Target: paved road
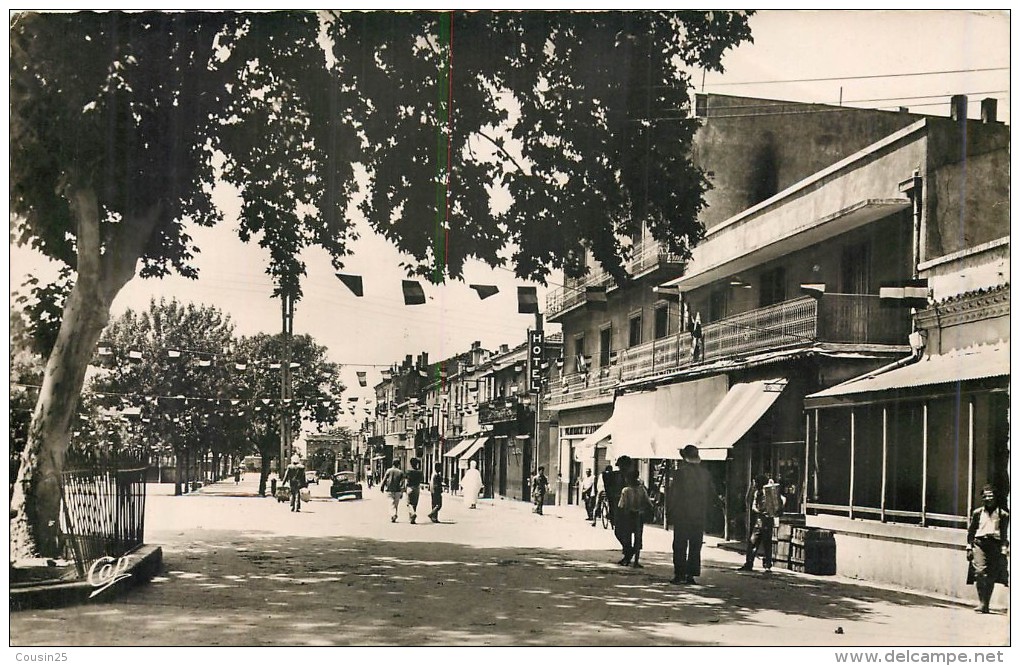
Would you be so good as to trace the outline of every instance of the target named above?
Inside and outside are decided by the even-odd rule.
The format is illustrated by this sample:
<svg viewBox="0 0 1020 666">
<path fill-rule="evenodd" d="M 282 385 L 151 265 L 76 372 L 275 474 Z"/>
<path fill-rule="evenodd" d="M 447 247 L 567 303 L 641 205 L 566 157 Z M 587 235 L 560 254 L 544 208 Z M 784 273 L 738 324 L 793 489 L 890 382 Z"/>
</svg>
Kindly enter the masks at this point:
<svg viewBox="0 0 1020 666">
<path fill-rule="evenodd" d="M 610 531 L 588 525 L 576 507 L 551 507 L 545 516 L 532 515 L 527 505 L 510 501 L 487 501 L 470 511 L 455 497 L 447 496 L 441 524 L 409 524 L 403 508 L 399 523 L 389 523 L 387 502 L 375 488 L 362 500 L 329 500 L 325 483 L 311 487 L 314 497 L 298 515 L 273 499 L 256 497 L 254 475 L 237 486 L 230 479 L 185 497 L 169 497 L 154 488 L 147 505 L 147 541 L 164 546 L 165 572 L 153 582 L 109 603 L 76 608 L 18 612 L 11 615 L 11 645 L 624 645 L 804 645 L 831 646 L 1006 645 L 1009 639 L 1008 614 L 978 615 L 967 606 L 907 593 L 789 572 L 737 574 L 738 555 L 706 546 L 704 572 L 697 586 L 676 587 L 667 583 L 671 575 L 669 533 L 646 529 L 645 569 L 619 568 L 617 545 Z"/>
</svg>

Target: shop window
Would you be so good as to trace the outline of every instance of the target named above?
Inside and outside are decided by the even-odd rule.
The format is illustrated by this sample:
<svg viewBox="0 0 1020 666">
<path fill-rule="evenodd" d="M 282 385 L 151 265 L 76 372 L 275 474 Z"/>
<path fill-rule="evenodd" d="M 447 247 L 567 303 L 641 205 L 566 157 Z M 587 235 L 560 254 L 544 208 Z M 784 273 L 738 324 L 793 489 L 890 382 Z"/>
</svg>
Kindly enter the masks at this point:
<svg viewBox="0 0 1020 666">
<path fill-rule="evenodd" d="M 818 430 L 818 437 L 814 444 L 815 452 L 815 487 L 818 503 L 845 506 L 849 505 L 850 437 L 850 409 L 825 409 L 816 411 Z"/>
<path fill-rule="evenodd" d="M 777 267 L 763 272 L 761 276 L 759 298 L 759 307 L 764 307 L 783 302 L 786 298 L 786 276 L 784 267 Z"/>
<path fill-rule="evenodd" d="M 975 507 L 983 485 L 992 484 L 997 488 L 1001 500 L 1005 502 L 1008 498 L 1010 489 L 1009 468 L 1009 401 L 1006 392 L 1000 393 L 982 393 L 974 396 L 974 474 L 973 488 L 975 496 L 971 498 Z"/>
<path fill-rule="evenodd" d="M 655 306 L 654 313 L 654 339 L 660 339 L 669 335 L 669 309 L 668 304 L 665 303 Z"/>
<path fill-rule="evenodd" d="M 926 512 L 930 512 L 955 516 L 967 516 L 967 504 L 969 445 L 968 429 L 969 411 L 969 400 L 958 396 L 928 401 L 928 436 L 926 502 Z"/>
<path fill-rule="evenodd" d="M 853 503 L 855 507 L 881 509 L 883 440 L 883 411 L 881 406 L 863 406 L 854 408 L 855 420 L 854 459 L 854 496 Z"/>
<path fill-rule="evenodd" d="M 631 347 L 641 344 L 642 340 L 642 325 L 643 319 L 641 314 L 639 311 L 638 313 L 631 315 L 629 319 L 629 333 L 628 346 Z"/>
<path fill-rule="evenodd" d="M 922 402 L 894 402 L 887 405 L 887 435 L 888 439 L 887 470 L 887 491 L 886 506 L 887 510 L 898 511 L 921 512 L 921 492 L 923 461 L 923 425 Z M 893 521 L 903 522 L 906 517 L 893 517 Z"/>
</svg>

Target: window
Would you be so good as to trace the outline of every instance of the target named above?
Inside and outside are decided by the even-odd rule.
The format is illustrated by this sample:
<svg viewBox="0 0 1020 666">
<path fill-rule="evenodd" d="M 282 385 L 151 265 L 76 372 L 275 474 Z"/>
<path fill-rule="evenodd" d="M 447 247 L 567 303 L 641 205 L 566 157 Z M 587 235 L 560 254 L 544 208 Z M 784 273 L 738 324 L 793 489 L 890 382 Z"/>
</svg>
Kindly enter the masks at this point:
<svg viewBox="0 0 1020 666">
<path fill-rule="evenodd" d="M 786 282 L 785 269 L 781 266 L 762 272 L 761 281 L 759 303 L 760 308 L 782 302 L 786 299 Z"/>
<path fill-rule="evenodd" d="M 847 506 L 849 498 L 850 436 L 850 409 L 825 409 L 816 411 L 818 437 L 815 443 L 815 494 L 819 503 L 841 506 Z"/>
<path fill-rule="evenodd" d="M 957 516 L 966 516 L 968 504 L 968 467 L 969 449 L 968 432 L 969 406 L 967 397 L 954 396 L 930 400 L 928 404 L 927 479 L 925 508 L 926 512 Z"/>
<path fill-rule="evenodd" d="M 710 293 L 709 304 L 709 321 L 703 323 L 709 323 L 721 320 L 727 316 L 728 303 L 729 297 L 729 289 L 727 285 L 723 287 L 717 288 Z"/>
<path fill-rule="evenodd" d="M 601 329 L 600 332 L 599 361 L 600 367 L 606 367 L 610 364 L 611 346 L 611 338 L 612 330 L 611 325 L 608 325 Z"/>
<path fill-rule="evenodd" d="M 854 408 L 854 489 L 853 506 L 875 509 L 881 509 L 883 440 L 883 411 L 881 406 L 863 406 Z"/>
<path fill-rule="evenodd" d="M 921 508 L 921 492 L 923 461 L 923 405 L 919 402 L 898 402 L 887 405 L 887 489 L 886 510 L 920 512 Z"/>
<path fill-rule="evenodd" d="M 669 335 L 669 308 L 667 303 L 663 303 L 655 306 L 654 313 L 654 339 L 660 339 Z"/>
<path fill-rule="evenodd" d="M 631 347 L 641 344 L 642 340 L 642 322 L 643 320 L 641 312 L 637 312 L 636 314 L 632 314 L 629 319 L 629 337 L 628 346 Z"/>
<path fill-rule="evenodd" d="M 574 337 L 574 357 L 575 371 L 580 371 L 576 364 L 579 362 L 578 359 L 586 355 L 585 346 L 585 338 L 583 334 L 581 334 Z"/>
</svg>

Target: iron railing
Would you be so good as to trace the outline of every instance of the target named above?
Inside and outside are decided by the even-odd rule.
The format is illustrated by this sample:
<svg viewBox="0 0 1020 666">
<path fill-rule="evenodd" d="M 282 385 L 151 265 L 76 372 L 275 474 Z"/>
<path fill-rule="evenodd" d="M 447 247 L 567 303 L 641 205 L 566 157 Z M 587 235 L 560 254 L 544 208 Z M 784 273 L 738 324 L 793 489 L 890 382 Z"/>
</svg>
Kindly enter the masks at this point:
<svg viewBox="0 0 1020 666">
<path fill-rule="evenodd" d="M 146 466 L 129 469 L 95 469 L 67 471 L 62 474 L 61 494 L 62 504 L 60 529 L 65 542 L 71 553 L 78 575 L 83 578 L 91 564 L 104 556 L 121 557 L 142 544 L 144 539 L 145 490 Z"/>
<path fill-rule="evenodd" d="M 610 290 L 616 287 L 616 282 L 609 273 L 599 268 L 592 268 L 586 276 L 577 280 L 569 279 L 564 287 L 548 292 L 546 299 L 546 316 L 553 317 L 585 301 L 585 288 L 596 286 L 603 286 Z M 670 252 L 666 245 L 653 241 L 647 241 L 636 244 L 630 258 L 625 264 L 626 271 L 633 276 L 639 275 L 664 264 L 680 264 L 681 260 L 678 254 Z"/>
<path fill-rule="evenodd" d="M 554 387 L 548 403 L 554 406 L 586 400 L 608 393 L 621 381 L 632 381 L 666 374 L 702 363 L 824 342 L 851 344 L 905 344 L 910 327 L 910 314 L 908 310 L 881 307 L 878 295 L 826 294 L 820 300 L 807 296 L 738 314 L 704 326 L 701 340 L 702 348 L 697 354 L 692 335 L 688 332 L 666 336 L 619 352 L 617 365 L 583 374 L 567 374 L 561 382 L 559 392 Z"/>
</svg>

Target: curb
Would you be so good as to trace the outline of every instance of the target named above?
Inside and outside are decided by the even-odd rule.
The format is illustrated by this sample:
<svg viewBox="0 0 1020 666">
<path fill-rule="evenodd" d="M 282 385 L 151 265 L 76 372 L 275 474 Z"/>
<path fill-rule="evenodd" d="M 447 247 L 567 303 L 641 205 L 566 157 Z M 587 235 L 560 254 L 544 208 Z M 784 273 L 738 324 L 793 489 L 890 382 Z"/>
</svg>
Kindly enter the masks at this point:
<svg viewBox="0 0 1020 666">
<path fill-rule="evenodd" d="M 89 603 L 100 603 L 111 600 L 135 587 L 149 582 L 162 568 L 162 547 L 143 544 L 124 557 L 129 558 L 125 567 L 114 570 L 107 568 L 113 574 L 111 583 L 95 585 L 86 580 L 65 581 L 10 588 L 10 610 L 15 611 L 32 609 L 53 608 Z M 102 578 L 101 567 L 94 567 L 98 573 L 95 578 Z"/>
</svg>

